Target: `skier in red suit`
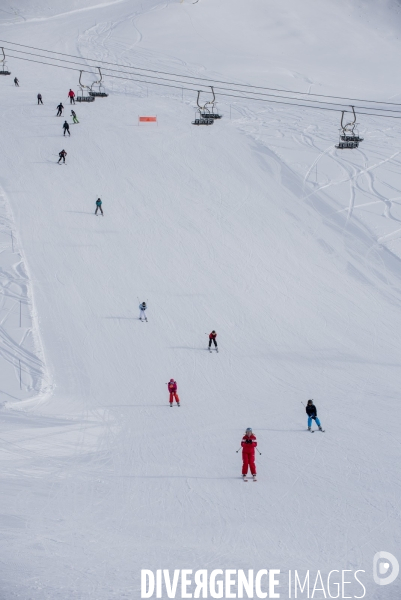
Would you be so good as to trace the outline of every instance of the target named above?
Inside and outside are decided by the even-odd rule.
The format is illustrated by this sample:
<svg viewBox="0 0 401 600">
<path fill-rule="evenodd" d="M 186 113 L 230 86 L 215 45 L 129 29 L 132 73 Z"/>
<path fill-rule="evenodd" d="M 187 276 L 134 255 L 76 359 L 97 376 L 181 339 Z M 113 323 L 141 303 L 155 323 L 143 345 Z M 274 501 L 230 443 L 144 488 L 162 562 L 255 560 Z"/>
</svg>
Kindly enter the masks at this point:
<svg viewBox="0 0 401 600">
<path fill-rule="evenodd" d="M 213 342 L 217 352 L 218 350 L 218 346 L 216 340 L 217 334 L 215 330 L 213 330 L 209 335 L 209 343 L 208 347 L 210 351 L 211 349 L 212 342 Z"/>
<path fill-rule="evenodd" d="M 170 395 L 169 400 L 170 406 L 171 408 L 173 404 L 173 400 L 175 399 L 178 407 L 180 406 L 180 401 L 179 397 L 177 393 L 177 384 L 175 380 L 171 378 L 168 384 L 168 390 Z"/>
<path fill-rule="evenodd" d="M 70 104 L 75 104 L 75 94 L 73 90 L 71 88 L 68 93 L 68 96 L 70 100 Z"/>
<path fill-rule="evenodd" d="M 252 432 L 252 428 L 247 428 L 241 442 L 243 463 L 242 474 L 244 479 L 247 475 L 248 471 L 248 467 L 250 467 L 251 473 L 254 478 L 256 478 L 255 451 L 257 445 L 257 441 L 256 437 Z"/>
</svg>

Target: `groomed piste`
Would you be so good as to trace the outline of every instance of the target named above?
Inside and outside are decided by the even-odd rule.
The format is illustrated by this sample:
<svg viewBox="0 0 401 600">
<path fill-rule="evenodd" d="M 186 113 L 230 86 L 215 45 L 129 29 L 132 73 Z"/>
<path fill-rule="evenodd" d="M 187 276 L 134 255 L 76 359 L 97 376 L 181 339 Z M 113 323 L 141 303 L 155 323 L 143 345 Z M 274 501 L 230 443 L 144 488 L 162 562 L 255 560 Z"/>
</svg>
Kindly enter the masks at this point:
<svg viewBox="0 0 401 600">
<path fill-rule="evenodd" d="M 399 389 L 401 314 L 401 180 L 399 59 L 401 18 L 398 4 L 390 1 L 240 0 L 118 0 L 109 3 L 98 0 L 9 0 L 0 12 L 0 68 L 11 73 L 0 77 L 0 289 L 0 408 L 0 565 L 0 600 L 127 600 L 141 597 L 141 571 L 147 570 L 147 584 L 160 571 L 161 598 L 182 597 L 183 569 L 192 571 L 188 593 L 196 591 L 195 573 L 205 569 L 209 598 L 211 572 L 234 570 L 232 592 L 246 591 L 248 571 L 278 570 L 280 598 L 294 597 L 295 570 L 303 579 L 310 570 L 309 597 L 327 598 L 330 571 L 349 571 L 348 597 L 362 597 L 361 579 L 370 600 L 394 600 L 400 596 L 399 579 L 387 586 L 376 585 L 372 576 L 372 557 L 381 550 L 400 556 Z M 252 451 L 246 485 L 242 482 L 241 442 L 247 429 L 256 460 L 257 483 L 252 483 Z M 309 433 L 305 405 L 312 398 L 324 432 Z M 172 597 L 174 570 L 180 570 L 180 584 Z M 261 593 L 269 593 L 267 575 L 260 576 Z M 312 595 L 318 571 L 324 588 Z"/>
</svg>

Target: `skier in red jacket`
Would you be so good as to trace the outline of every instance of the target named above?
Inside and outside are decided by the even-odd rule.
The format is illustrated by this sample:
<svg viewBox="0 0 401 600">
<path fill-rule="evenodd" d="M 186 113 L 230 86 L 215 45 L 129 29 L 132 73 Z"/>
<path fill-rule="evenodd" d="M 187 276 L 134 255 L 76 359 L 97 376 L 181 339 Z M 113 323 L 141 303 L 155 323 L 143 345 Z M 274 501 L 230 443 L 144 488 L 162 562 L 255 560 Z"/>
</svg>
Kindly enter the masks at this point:
<svg viewBox="0 0 401 600">
<path fill-rule="evenodd" d="M 218 346 L 216 340 L 217 334 L 215 330 L 213 330 L 209 335 L 209 343 L 208 347 L 210 352 L 211 352 L 211 347 L 213 341 L 216 350 L 218 353 Z"/>
<path fill-rule="evenodd" d="M 180 401 L 179 397 L 177 393 L 177 384 L 175 380 L 171 378 L 168 384 L 168 390 L 170 395 L 169 398 L 170 408 L 173 404 L 173 400 L 175 399 L 178 407 L 180 406 Z"/>
<path fill-rule="evenodd" d="M 73 90 L 71 89 L 70 88 L 68 95 L 68 96 L 70 100 L 70 104 L 75 104 L 75 94 Z"/>
<path fill-rule="evenodd" d="M 247 428 L 241 442 L 242 450 L 243 465 L 242 470 L 242 475 L 245 480 L 248 472 L 248 467 L 250 467 L 251 473 L 254 479 L 256 479 L 255 451 L 257 445 L 257 441 L 256 437 L 252 432 L 252 428 Z"/>
</svg>

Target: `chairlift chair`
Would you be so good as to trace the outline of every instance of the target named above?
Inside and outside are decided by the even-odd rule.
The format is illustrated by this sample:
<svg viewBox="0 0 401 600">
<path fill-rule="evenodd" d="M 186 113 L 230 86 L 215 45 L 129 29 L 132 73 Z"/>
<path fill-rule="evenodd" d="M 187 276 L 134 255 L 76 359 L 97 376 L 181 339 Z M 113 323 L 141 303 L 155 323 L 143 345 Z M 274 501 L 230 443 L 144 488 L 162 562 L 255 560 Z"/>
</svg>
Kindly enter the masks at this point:
<svg viewBox="0 0 401 600">
<path fill-rule="evenodd" d="M 89 96 L 94 97 L 108 97 L 108 95 L 105 91 L 105 89 L 102 83 L 102 75 L 100 67 L 97 67 L 97 68 L 99 72 L 100 79 L 92 83 L 90 87 Z M 98 90 L 93 90 L 93 86 L 98 86 Z"/>
<path fill-rule="evenodd" d="M 204 107 L 209 111 L 203 115 L 206 118 L 210 118 L 214 120 L 217 119 L 221 119 L 222 117 L 223 116 L 218 113 L 217 113 L 215 108 L 216 102 L 215 93 L 213 87 L 214 86 L 210 86 L 212 91 L 213 97 L 214 98 L 210 101 L 206 102 Z M 211 110 L 208 110 L 206 106 L 211 105 Z"/>
<path fill-rule="evenodd" d="M 201 91 L 198 91 L 197 102 L 198 109 L 196 114 L 195 119 L 191 124 L 198 125 L 213 125 L 214 121 L 209 110 L 206 106 L 206 103 L 204 106 L 200 106 L 199 101 Z"/>
<path fill-rule="evenodd" d="M 89 86 L 84 85 L 81 80 L 83 70 L 80 70 L 79 82 L 80 92 L 80 96 L 78 93 L 75 99 L 77 103 L 78 102 L 92 102 L 95 100 L 95 96 L 85 95 L 85 89 L 90 90 Z"/>
<path fill-rule="evenodd" d="M 12 73 L 6 69 L 6 58 L 5 54 L 4 49 L 5 48 L 1 47 L 3 57 L 4 58 L 0 59 L 0 66 L 1 64 L 0 71 L 0 75 L 9 75 Z"/>
<path fill-rule="evenodd" d="M 359 135 L 356 125 L 356 114 L 353 106 L 351 106 L 353 114 L 353 121 L 349 122 L 344 125 L 344 115 L 346 111 L 342 111 L 341 122 L 341 126 L 339 138 L 339 142 L 336 146 L 337 149 L 354 149 L 359 147 L 359 143 L 364 140 Z"/>
</svg>

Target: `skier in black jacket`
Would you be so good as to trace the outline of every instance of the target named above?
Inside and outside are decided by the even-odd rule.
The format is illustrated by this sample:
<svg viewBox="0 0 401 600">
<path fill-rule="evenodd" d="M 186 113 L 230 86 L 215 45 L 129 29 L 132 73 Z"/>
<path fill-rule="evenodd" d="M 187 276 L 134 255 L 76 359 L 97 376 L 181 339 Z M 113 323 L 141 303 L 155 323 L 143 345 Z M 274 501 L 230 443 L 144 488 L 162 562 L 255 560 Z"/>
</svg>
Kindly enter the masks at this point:
<svg viewBox="0 0 401 600">
<path fill-rule="evenodd" d="M 308 416 L 308 430 L 311 431 L 312 420 L 315 420 L 316 423 L 319 428 L 320 431 L 323 431 L 321 425 L 320 421 L 317 416 L 317 411 L 316 407 L 313 403 L 313 399 L 309 399 L 307 403 L 306 410 L 306 412 Z"/>
<path fill-rule="evenodd" d="M 63 125 L 64 135 L 63 133 L 64 137 L 67 131 L 69 136 L 70 136 L 69 125 L 67 121 L 65 121 Z"/>
<path fill-rule="evenodd" d="M 60 164 L 60 162 L 62 159 L 64 164 L 65 162 L 65 158 L 67 154 L 67 152 L 63 149 L 59 154 L 59 159 L 58 163 Z"/>
<path fill-rule="evenodd" d="M 62 112 L 64 108 L 63 104 L 61 102 L 57 107 L 58 113 L 57 111 L 57 116 L 62 116 Z"/>
</svg>

